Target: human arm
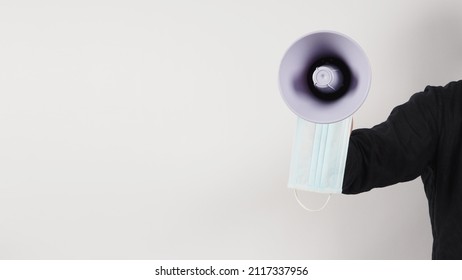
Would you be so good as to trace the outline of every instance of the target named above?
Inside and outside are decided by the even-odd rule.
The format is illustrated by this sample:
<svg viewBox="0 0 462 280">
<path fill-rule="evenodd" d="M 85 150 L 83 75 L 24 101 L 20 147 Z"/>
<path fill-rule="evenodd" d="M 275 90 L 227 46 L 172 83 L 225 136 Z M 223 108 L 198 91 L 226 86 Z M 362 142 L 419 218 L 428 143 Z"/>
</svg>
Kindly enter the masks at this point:
<svg viewBox="0 0 462 280">
<path fill-rule="evenodd" d="M 428 86 L 423 92 L 413 95 L 409 101 L 395 108 L 386 121 L 369 129 L 357 129 L 352 131 L 350 138 L 347 160 L 342 193 L 347 194 L 355 194 L 371 190 L 373 188 L 382 187 L 412 180 L 421 175 L 424 169 L 429 166 L 435 155 L 438 140 L 439 114 L 440 101 L 436 90 Z"/>
</svg>

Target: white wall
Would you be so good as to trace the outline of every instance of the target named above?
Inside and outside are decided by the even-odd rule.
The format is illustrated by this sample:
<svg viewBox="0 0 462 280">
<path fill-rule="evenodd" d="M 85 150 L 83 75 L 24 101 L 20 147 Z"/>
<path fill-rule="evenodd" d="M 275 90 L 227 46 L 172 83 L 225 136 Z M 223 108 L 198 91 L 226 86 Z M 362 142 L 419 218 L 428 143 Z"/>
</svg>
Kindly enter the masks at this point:
<svg viewBox="0 0 462 280">
<path fill-rule="evenodd" d="M 296 118 L 285 105 L 278 92 L 277 73 L 280 60 L 287 47 L 300 36 L 323 28 L 345 33 L 358 41 L 367 53 L 372 64 L 373 80 L 370 96 L 355 116 L 355 127 L 369 127 L 384 120 L 392 108 L 429 84 L 442 85 L 462 77 L 462 2 L 454 0 L 390 1 L 288 1 L 171 1 L 68 1 L 10 1 L 0 0 L 0 259 L 41 258 L 204 259 L 430 259 L 432 238 L 425 195 L 419 180 L 355 196 L 335 196 L 323 212 L 312 214 L 301 209 L 286 186 L 290 153 Z M 323 196 L 305 193 L 301 199 L 313 204 L 321 203 Z"/>
</svg>

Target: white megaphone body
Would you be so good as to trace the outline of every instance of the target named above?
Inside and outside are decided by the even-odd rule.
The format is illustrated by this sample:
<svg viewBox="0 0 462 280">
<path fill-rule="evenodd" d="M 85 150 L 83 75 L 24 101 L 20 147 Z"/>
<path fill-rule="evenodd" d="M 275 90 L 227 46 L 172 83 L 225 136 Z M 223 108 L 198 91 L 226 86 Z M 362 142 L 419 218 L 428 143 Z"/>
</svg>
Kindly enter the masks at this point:
<svg viewBox="0 0 462 280">
<path fill-rule="evenodd" d="M 291 45 L 284 55 L 279 70 L 279 84 L 282 97 L 287 105 L 298 117 L 295 139 L 292 150 L 291 164 L 289 176 L 289 188 L 325 193 L 341 193 L 345 168 L 352 118 L 352 114 L 363 104 L 369 91 L 371 80 L 371 69 L 367 56 L 360 46 L 352 39 L 340 33 L 329 31 L 322 31 L 309 34 L 301 38 Z M 310 210 L 301 204 L 295 191 L 297 200 L 305 209 Z"/>
</svg>

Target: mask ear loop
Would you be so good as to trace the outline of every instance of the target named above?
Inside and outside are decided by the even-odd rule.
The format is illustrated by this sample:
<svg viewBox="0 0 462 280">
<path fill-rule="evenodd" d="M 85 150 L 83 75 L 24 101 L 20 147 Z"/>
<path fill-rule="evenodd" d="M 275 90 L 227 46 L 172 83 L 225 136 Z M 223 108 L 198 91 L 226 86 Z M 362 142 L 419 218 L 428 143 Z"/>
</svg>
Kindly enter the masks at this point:
<svg viewBox="0 0 462 280">
<path fill-rule="evenodd" d="M 332 194 L 329 194 L 328 198 L 327 199 L 324 204 L 324 205 L 320 206 L 322 207 L 318 209 L 311 209 L 305 206 L 300 200 L 297 192 L 295 188 L 294 190 L 294 194 L 297 201 L 302 208 L 310 212 L 318 212 L 323 210 L 327 205 L 330 199 Z"/>
</svg>

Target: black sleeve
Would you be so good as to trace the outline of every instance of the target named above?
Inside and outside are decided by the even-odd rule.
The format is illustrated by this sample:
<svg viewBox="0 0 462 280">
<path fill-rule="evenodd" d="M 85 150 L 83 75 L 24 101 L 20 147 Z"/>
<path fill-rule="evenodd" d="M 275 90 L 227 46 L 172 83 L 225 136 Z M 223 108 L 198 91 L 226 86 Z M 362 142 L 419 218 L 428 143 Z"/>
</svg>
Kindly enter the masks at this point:
<svg viewBox="0 0 462 280">
<path fill-rule="evenodd" d="M 414 94 L 409 101 L 395 108 L 386 121 L 369 129 L 358 129 L 353 131 L 350 138 L 343 188 L 343 194 L 355 194 L 371 190 L 373 188 L 388 186 L 401 182 L 409 181 L 417 178 L 433 159 L 437 146 L 438 124 L 438 94 L 435 88 L 427 87 L 424 92 Z"/>
</svg>

